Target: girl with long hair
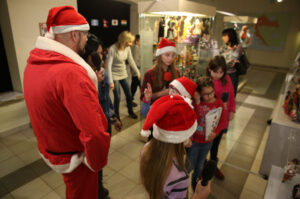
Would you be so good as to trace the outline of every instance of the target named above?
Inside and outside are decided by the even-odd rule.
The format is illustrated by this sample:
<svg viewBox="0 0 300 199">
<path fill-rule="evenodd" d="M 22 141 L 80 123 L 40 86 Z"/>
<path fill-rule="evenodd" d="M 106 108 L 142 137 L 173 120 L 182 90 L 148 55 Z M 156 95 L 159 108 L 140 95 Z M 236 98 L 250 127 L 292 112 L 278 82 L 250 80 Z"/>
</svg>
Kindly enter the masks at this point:
<svg viewBox="0 0 300 199">
<path fill-rule="evenodd" d="M 143 100 L 144 96 L 144 89 L 147 88 L 147 83 L 149 83 L 152 89 L 152 93 L 151 102 L 152 103 L 160 97 L 168 95 L 168 87 L 170 82 L 175 79 L 179 77 L 179 72 L 176 68 L 174 62 L 176 55 L 176 44 L 167 39 L 163 38 L 160 43 L 156 52 L 156 60 L 155 64 L 152 68 L 147 70 L 144 76 L 143 82 L 141 90 L 141 100 Z"/>
<path fill-rule="evenodd" d="M 149 195 L 150 199 L 171 199 L 188 198 L 189 177 L 185 167 L 185 150 L 184 143 L 195 131 L 197 127 L 197 122 L 195 113 L 193 110 L 190 100 L 186 100 L 186 98 L 178 95 L 160 97 L 154 104 L 153 104 L 144 124 L 141 134 L 148 137 L 150 133 L 149 129 L 153 126 L 153 138 L 145 145 L 141 154 L 140 171 L 141 181 Z M 199 182 L 192 199 L 199 199 L 206 198 L 210 191 L 210 185 L 203 187 Z"/>
</svg>

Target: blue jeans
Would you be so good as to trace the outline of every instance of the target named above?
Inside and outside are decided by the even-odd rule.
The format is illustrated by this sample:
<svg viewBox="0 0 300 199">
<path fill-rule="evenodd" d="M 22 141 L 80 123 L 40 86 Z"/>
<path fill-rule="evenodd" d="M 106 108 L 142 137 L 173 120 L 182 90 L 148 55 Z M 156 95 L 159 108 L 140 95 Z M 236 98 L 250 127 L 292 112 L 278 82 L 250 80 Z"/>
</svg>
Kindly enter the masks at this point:
<svg viewBox="0 0 300 199">
<path fill-rule="evenodd" d="M 191 147 L 188 149 L 187 154 L 186 167 L 188 172 L 194 170 L 192 177 L 195 178 L 200 178 L 204 163 L 207 155 L 212 146 L 212 142 L 208 143 L 201 143 L 193 142 Z"/>
<path fill-rule="evenodd" d="M 113 92 L 114 96 L 114 110 L 117 117 L 120 118 L 119 111 L 119 107 L 121 94 L 120 85 L 122 86 L 124 93 L 126 97 L 126 99 L 128 111 L 129 114 L 133 113 L 132 104 L 132 99 L 130 90 L 126 79 L 121 79 L 123 80 L 114 80 L 114 88 Z"/>
</svg>

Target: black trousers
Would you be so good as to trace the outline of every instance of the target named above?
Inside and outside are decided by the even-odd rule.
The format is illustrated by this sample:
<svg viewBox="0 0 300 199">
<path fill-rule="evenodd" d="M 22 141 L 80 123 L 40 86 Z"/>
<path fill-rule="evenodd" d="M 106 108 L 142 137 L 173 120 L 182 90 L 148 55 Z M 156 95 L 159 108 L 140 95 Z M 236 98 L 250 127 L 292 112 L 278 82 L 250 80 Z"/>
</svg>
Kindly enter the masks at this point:
<svg viewBox="0 0 300 199">
<path fill-rule="evenodd" d="M 239 76 L 237 72 L 233 72 L 235 73 L 230 73 L 228 74 L 232 82 L 234 89 L 234 94 L 236 97 L 239 81 Z"/>
<path fill-rule="evenodd" d="M 140 81 L 137 76 L 132 76 L 131 89 L 132 99 L 134 99 L 134 96 L 137 90 L 137 88 L 138 86 L 141 90 L 141 85 Z"/>
<path fill-rule="evenodd" d="M 213 142 L 212 146 L 210 150 L 210 159 L 215 161 L 218 162 L 218 156 L 217 158 L 219 146 L 221 140 L 224 133 L 227 132 L 227 129 L 223 130 L 222 130 L 218 136 L 213 140 Z"/>
<path fill-rule="evenodd" d="M 98 199 L 104 199 L 106 196 L 106 194 L 104 190 L 103 181 L 103 169 L 101 169 L 98 173 Z M 112 120 L 108 119 L 108 127 L 107 131 L 110 135 L 111 137 L 111 121 Z"/>
</svg>

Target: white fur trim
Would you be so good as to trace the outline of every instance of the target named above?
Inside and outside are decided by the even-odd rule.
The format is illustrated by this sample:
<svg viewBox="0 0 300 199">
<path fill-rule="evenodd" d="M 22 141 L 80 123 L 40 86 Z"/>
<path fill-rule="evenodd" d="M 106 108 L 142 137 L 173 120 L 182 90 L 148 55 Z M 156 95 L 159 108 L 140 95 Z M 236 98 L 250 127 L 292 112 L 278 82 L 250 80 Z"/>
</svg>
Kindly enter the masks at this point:
<svg viewBox="0 0 300 199">
<path fill-rule="evenodd" d="M 36 43 L 36 47 L 40 49 L 57 52 L 71 59 L 78 64 L 84 68 L 87 72 L 90 78 L 93 82 L 95 86 L 97 91 L 98 91 L 98 82 L 97 77 L 95 73 L 92 69 L 90 65 L 85 62 L 78 54 L 71 49 L 64 45 L 52 39 L 51 39 L 44 37 L 39 36 L 37 39 Z"/>
<path fill-rule="evenodd" d="M 176 53 L 177 52 L 175 47 L 173 46 L 167 46 L 159 49 L 157 49 L 156 54 L 156 56 L 158 56 L 164 53 L 169 52 L 175 52 Z"/>
<path fill-rule="evenodd" d="M 191 98 L 185 97 L 186 96 L 181 96 L 188 105 L 193 109 L 195 108 L 193 107 Z"/>
<path fill-rule="evenodd" d="M 86 156 L 85 155 L 83 162 L 91 171 L 95 172 L 89 164 L 88 164 Z"/>
<path fill-rule="evenodd" d="M 55 34 L 57 34 L 69 32 L 77 30 L 80 31 L 88 31 L 90 28 L 89 24 L 81 24 L 79 25 L 72 25 L 56 26 L 52 26 L 53 32 Z"/>
<path fill-rule="evenodd" d="M 142 129 L 140 133 L 141 135 L 141 136 L 145 137 L 149 137 L 151 133 L 151 131 L 149 130 L 144 130 Z"/>
<path fill-rule="evenodd" d="M 84 160 L 85 156 L 83 152 L 81 153 L 80 153 L 72 155 L 72 156 L 69 163 L 58 165 L 53 164 L 40 153 L 43 159 L 49 167 L 50 167 L 55 171 L 59 173 L 69 173 L 76 169 Z M 89 166 L 88 168 L 90 168 Z"/>
<path fill-rule="evenodd" d="M 161 141 L 169 143 L 173 143 L 175 144 L 184 142 L 187 139 L 196 131 L 197 125 L 197 121 L 195 121 L 193 125 L 188 129 L 181 131 L 169 131 L 159 128 L 155 123 L 153 126 L 153 137 Z"/>
<path fill-rule="evenodd" d="M 176 80 L 174 80 L 169 84 L 175 87 L 180 93 L 182 96 L 187 96 L 185 97 L 191 98 L 191 96 L 187 90 L 185 88 L 179 81 L 175 79 Z"/>
</svg>

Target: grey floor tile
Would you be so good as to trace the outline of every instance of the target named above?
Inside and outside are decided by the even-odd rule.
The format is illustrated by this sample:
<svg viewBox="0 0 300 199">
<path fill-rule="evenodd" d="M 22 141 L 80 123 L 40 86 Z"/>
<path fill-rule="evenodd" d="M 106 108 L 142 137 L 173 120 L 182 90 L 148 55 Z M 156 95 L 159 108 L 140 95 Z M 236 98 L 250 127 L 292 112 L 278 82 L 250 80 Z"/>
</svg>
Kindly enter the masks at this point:
<svg viewBox="0 0 300 199">
<path fill-rule="evenodd" d="M 30 164 L 30 166 L 36 174 L 40 176 L 51 170 L 51 168 L 41 159 L 38 160 Z"/>
<path fill-rule="evenodd" d="M 238 155 L 243 155 L 247 157 L 253 157 L 253 159 L 256 155 L 258 149 L 255 147 L 251 147 L 253 146 L 246 145 L 242 143 L 236 142 L 238 143 L 235 143 L 231 151 L 233 153 L 240 154 Z"/>
<path fill-rule="evenodd" d="M 254 159 L 253 157 L 246 157 L 246 156 L 231 152 L 230 152 L 225 161 L 225 163 L 228 163 L 235 166 L 243 169 L 250 170 Z M 234 176 L 230 176 L 228 178 L 230 179 Z M 222 169 L 223 171 L 223 167 L 222 165 Z"/>
<path fill-rule="evenodd" d="M 4 185 L 5 184 L 2 184 L 1 180 L 0 183 L 0 198 L 1 198 L 7 195 L 8 193 L 9 195 L 9 192 Z"/>
<path fill-rule="evenodd" d="M 215 184 L 219 186 L 219 188 L 224 189 L 224 192 L 229 192 L 235 198 L 239 198 L 240 194 L 242 190 L 248 175 L 248 173 L 247 173 L 226 165 L 223 165 L 222 167 L 222 171 L 224 174 L 225 175 L 225 179 L 223 181 L 216 179 L 214 179 L 213 184 Z M 214 189 L 213 185 L 212 187 L 212 191 Z"/>
<path fill-rule="evenodd" d="M 27 166 L 28 167 L 24 167 L 8 175 L 1 178 L 0 180 L 5 187 L 10 192 L 16 189 L 33 180 L 39 176 L 31 169 L 31 168 Z"/>
</svg>

